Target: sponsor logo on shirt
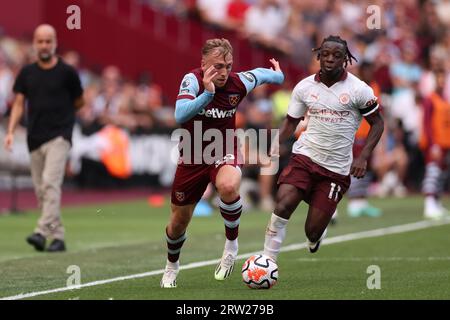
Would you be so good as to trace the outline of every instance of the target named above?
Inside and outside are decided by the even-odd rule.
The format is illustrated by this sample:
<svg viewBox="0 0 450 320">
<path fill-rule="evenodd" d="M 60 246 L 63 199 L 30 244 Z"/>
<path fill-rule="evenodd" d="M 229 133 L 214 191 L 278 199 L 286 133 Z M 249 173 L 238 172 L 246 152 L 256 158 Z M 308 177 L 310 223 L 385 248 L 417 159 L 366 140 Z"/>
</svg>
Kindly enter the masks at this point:
<svg viewBox="0 0 450 320">
<path fill-rule="evenodd" d="M 350 115 L 350 111 L 340 111 L 328 109 L 310 108 L 308 111 L 308 115 L 324 122 L 336 123 L 344 121 L 344 118 L 348 117 Z"/>
<path fill-rule="evenodd" d="M 204 109 L 197 115 L 202 115 L 208 118 L 222 119 L 226 118 L 230 118 L 234 116 L 236 112 L 236 110 L 235 108 L 231 110 L 224 110 L 216 108 L 206 110 Z"/>
</svg>

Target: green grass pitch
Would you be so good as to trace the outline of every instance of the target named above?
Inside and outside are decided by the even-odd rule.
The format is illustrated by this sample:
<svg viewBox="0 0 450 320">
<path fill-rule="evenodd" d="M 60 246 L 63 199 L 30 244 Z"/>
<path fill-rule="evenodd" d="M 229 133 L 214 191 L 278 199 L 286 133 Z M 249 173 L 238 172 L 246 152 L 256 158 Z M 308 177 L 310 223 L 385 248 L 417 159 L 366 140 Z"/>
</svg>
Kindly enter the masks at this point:
<svg viewBox="0 0 450 320">
<path fill-rule="evenodd" d="M 214 281 L 214 264 L 180 271 L 177 289 L 159 289 L 160 274 L 36 296 L 29 299 L 83 299 L 218 300 L 230 300 L 353 299 L 450 299 L 450 223 L 437 226 L 414 231 L 323 245 L 315 255 L 304 249 L 280 253 L 279 259 L 279 283 L 270 290 L 251 290 L 242 283 L 240 271 L 244 259 L 238 260 L 232 278 L 223 282 Z M 166 257 L 164 231 L 169 213 L 168 205 L 161 208 L 152 208 L 142 201 L 63 208 L 63 219 L 66 227 L 68 252 L 56 254 L 35 252 L 23 239 L 33 230 L 38 215 L 36 210 L 22 215 L 0 216 L 0 298 L 66 287 L 68 277 L 67 268 L 72 265 L 80 267 L 82 284 L 163 269 Z M 422 220 L 423 199 L 419 197 L 410 197 L 403 199 L 372 199 L 373 203 L 385 211 L 381 218 L 348 218 L 345 213 L 345 199 L 339 206 L 339 219 L 337 224 L 329 228 L 328 238 L 363 231 L 410 223 Z M 183 248 L 181 258 L 181 265 L 221 258 L 224 241 L 224 225 L 217 210 L 212 217 L 194 217 L 188 229 L 188 239 Z M 262 250 L 265 227 L 269 218 L 269 212 L 249 211 L 242 215 L 239 240 L 241 254 Z M 302 203 L 292 217 L 284 245 L 305 242 L 304 227 L 306 205 Z M 381 289 L 368 289 L 366 283 L 369 276 L 366 269 L 373 264 L 380 268 Z M 450 205 L 448 198 L 444 204 Z"/>
</svg>

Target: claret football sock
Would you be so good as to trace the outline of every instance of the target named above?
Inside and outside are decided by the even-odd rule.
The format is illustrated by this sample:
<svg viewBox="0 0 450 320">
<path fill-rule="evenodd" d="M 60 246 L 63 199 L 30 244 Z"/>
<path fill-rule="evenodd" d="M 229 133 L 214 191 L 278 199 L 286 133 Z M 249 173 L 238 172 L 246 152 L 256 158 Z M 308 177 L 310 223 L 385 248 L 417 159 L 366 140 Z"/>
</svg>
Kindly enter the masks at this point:
<svg viewBox="0 0 450 320">
<path fill-rule="evenodd" d="M 166 231 L 166 237 L 168 252 L 168 260 L 171 262 L 177 262 L 179 259 L 181 249 L 187 237 L 185 232 L 183 235 L 182 235 L 177 239 L 172 239 L 168 236 L 167 232 L 167 228 Z"/>
<path fill-rule="evenodd" d="M 234 201 L 230 202 L 226 202 L 221 199 L 219 203 L 219 206 L 221 214 L 224 219 L 226 236 L 227 240 L 233 240 L 237 239 L 241 213 L 242 213 L 242 202 L 239 196 Z"/>
</svg>

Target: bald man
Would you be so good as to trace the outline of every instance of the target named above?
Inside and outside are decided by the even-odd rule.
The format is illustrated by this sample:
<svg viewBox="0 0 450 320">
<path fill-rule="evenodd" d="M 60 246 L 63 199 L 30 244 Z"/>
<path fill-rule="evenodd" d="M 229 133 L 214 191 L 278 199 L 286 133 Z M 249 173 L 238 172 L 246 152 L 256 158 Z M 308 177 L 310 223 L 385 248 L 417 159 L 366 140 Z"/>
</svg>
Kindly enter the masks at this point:
<svg viewBox="0 0 450 320">
<path fill-rule="evenodd" d="M 84 103 L 82 96 L 83 92 L 78 74 L 73 68 L 65 63 L 56 55 L 57 41 L 56 30 L 51 26 L 46 24 L 38 26 L 34 33 L 33 45 L 38 61 L 22 68 L 15 82 L 13 90 L 16 95 L 12 108 L 4 144 L 6 150 L 11 151 L 13 146 L 15 128 L 21 119 L 25 109 L 25 102 L 28 102 L 27 113 L 27 142 L 30 153 L 32 178 L 41 213 L 36 229 L 26 240 L 31 245 L 38 251 L 58 252 L 67 250 L 64 240 L 64 229 L 61 219 L 60 203 L 61 195 L 61 188 L 64 176 L 66 162 L 71 145 L 72 132 L 75 121 L 75 113 Z M 50 245 L 46 248 L 47 239 L 52 240 Z"/>
</svg>

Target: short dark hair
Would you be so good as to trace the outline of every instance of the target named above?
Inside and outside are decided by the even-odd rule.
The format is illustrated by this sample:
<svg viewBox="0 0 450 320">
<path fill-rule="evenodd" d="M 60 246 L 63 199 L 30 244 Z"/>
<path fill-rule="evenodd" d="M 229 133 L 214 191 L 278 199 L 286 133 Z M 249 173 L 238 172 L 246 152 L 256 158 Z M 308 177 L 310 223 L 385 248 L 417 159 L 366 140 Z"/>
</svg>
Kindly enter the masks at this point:
<svg viewBox="0 0 450 320">
<path fill-rule="evenodd" d="M 335 36 L 331 35 L 326 38 L 324 38 L 320 46 L 321 47 L 315 48 L 311 51 L 316 52 L 318 51 L 317 56 L 318 61 L 320 58 L 320 51 L 322 47 L 325 42 L 330 42 L 330 41 L 339 43 L 343 45 L 345 49 L 345 55 L 344 68 L 347 67 L 348 63 L 352 64 L 352 60 L 358 61 L 357 60 L 351 53 L 348 48 L 347 41 L 343 39 L 339 36 Z"/>
</svg>

